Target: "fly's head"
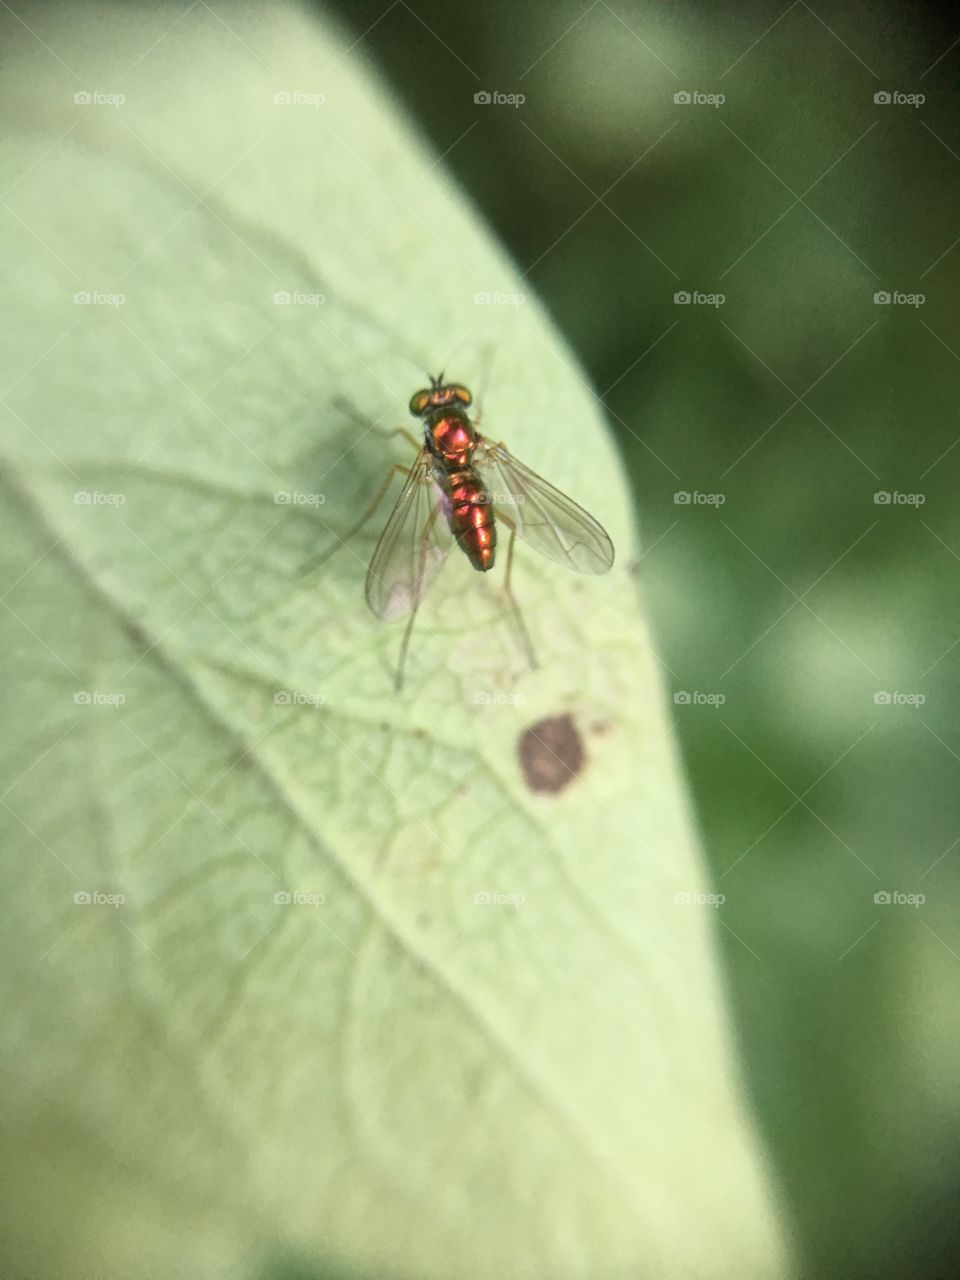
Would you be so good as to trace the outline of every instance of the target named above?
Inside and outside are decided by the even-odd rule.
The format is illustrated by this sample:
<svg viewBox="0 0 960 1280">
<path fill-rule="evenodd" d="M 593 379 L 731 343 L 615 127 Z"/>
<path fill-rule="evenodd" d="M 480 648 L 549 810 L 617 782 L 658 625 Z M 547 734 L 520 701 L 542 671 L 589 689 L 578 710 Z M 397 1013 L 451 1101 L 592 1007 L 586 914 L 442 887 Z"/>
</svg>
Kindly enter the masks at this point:
<svg viewBox="0 0 960 1280">
<path fill-rule="evenodd" d="M 444 383 L 442 373 L 435 378 L 431 377 L 431 387 L 419 390 L 410 398 L 409 409 L 412 416 L 424 419 L 436 409 L 456 408 L 465 410 L 472 402 L 472 396 L 468 388 L 460 384 L 452 383 Z"/>
</svg>

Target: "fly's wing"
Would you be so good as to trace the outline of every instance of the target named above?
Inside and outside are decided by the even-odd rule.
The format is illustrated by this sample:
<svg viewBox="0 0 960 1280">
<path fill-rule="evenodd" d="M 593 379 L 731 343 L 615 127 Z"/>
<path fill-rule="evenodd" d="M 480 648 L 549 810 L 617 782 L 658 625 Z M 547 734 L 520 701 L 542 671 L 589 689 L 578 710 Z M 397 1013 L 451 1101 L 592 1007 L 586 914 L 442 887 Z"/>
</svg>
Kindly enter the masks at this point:
<svg viewBox="0 0 960 1280">
<path fill-rule="evenodd" d="M 519 536 L 543 555 L 581 573 L 600 574 L 607 572 L 613 564 L 614 550 L 611 540 L 600 524 L 572 500 L 511 455 L 505 446 L 481 438 L 475 456 L 495 511 L 507 525 L 514 524 Z"/>
<path fill-rule="evenodd" d="M 406 616 L 417 607 L 427 588 L 441 567 L 452 542 L 442 505 L 442 495 L 432 478 L 430 462 L 425 450 L 421 449 L 378 542 L 369 566 L 366 581 L 366 598 L 371 611 L 380 619 L 391 620 Z"/>
</svg>

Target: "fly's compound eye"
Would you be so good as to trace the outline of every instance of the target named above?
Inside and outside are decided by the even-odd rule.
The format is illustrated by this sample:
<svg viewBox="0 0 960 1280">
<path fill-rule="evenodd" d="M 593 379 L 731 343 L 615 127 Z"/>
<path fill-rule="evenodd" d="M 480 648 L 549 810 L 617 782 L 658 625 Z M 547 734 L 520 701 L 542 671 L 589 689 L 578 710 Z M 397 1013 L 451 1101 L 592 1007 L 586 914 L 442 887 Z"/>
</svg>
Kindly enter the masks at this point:
<svg viewBox="0 0 960 1280">
<path fill-rule="evenodd" d="M 455 399 L 459 401 L 466 406 L 472 404 L 472 396 L 469 390 L 463 385 L 453 384 L 449 389 Z"/>
<path fill-rule="evenodd" d="M 414 416 L 420 417 L 430 402 L 431 396 L 429 390 L 418 390 L 412 397 L 409 403 L 409 412 Z"/>
</svg>

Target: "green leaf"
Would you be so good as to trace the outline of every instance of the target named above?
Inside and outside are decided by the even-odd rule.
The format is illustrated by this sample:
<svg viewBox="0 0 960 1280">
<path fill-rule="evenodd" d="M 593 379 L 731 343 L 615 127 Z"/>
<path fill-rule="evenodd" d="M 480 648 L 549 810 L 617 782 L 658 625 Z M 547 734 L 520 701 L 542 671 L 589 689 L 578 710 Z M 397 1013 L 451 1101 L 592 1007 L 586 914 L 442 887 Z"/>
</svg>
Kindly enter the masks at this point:
<svg viewBox="0 0 960 1280">
<path fill-rule="evenodd" d="M 119 4 L 69 13 L 42 5 L 4 14 L 2 259 L 11 324 L 0 354 L 3 423 L 4 891 L 4 1174 L 3 1275 L 256 1277 L 287 1255 L 303 1270 L 424 1276 L 782 1275 L 786 1258 L 768 1176 L 740 1089 L 712 940 L 717 910 L 676 898 L 707 893 L 631 567 L 637 555 L 626 491 L 595 402 L 533 295 L 346 40 L 293 7 L 129 11 Z M 374 621 L 363 602 L 362 577 L 379 521 L 314 575 L 300 567 L 350 525 L 406 446 L 371 434 L 357 419 L 398 426 L 426 367 L 477 386 L 489 345 L 495 351 L 483 425 L 607 523 L 619 554 L 609 577 L 585 580 L 518 550 L 514 579 L 542 665 L 528 671 L 502 603 L 499 572 L 482 578 L 454 556 L 421 611 L 402 696 L 392 690 L 399 628 Z M 476 293 L 525 295 L 512 305 L 474 303 Z M 442 77 L 443 92 L 474 92 L 460 73 Z"/>
</svg>

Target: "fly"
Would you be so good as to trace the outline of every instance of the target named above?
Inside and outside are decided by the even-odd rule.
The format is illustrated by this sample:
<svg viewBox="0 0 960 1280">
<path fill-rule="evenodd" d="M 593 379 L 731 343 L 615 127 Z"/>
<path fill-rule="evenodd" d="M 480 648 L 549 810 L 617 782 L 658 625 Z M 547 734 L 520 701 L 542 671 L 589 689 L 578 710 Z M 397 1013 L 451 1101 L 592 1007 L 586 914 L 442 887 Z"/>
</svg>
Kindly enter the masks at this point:
<svg viewBox="0 0 960 1280">
<path fill-rule="evenodd" d="M 481 435 L 467 411 L 473 398 L 463 384 L 444 382 L 442 373 L 410 398 L 409 412 L 423 423 L 422 445 L 402 427 L 388 434 L 402 434 L 419 450 L 410 468 L 394 464 L 369 509 L 342 541 L 346 541 L 375 514 L 396 472 L 405 475 L 405 483 L 375 548 L 366 576 L 365 597 L 374 616 L 385 621 L 408 617 L 397 669 L 396 689 L 401 690 L 407 651 L 418 606 L 456 542 L 478 572 L 489 572 L 497 557 L 499 524 L 509 531 L 504 590 L 531 666 L 538 664 L 510 584 L 514 542 L 518 536 L 544 556 L 580 573 L 603 574 L 613 566 L 614 548 L 603 527 L 582 508 L 514 457 L 503 443 L 495 443 Z"/>
</svg>

